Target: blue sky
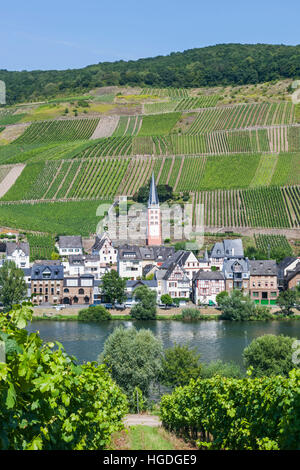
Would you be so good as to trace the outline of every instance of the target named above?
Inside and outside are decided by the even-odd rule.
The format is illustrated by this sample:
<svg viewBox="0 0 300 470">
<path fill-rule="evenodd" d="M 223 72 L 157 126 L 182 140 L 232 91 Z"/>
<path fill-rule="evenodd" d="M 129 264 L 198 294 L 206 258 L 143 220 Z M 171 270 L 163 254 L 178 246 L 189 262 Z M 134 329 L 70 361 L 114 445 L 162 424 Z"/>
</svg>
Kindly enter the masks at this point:
<svg viewBox="0 0 300 470">
<path fill-rule="evenodd" d="M 109 1 L 95 0 L 52 0 L 48 2 L 33 0 L 3 1 L 0 10 L 0 69 L 15 70 L 58 69 L 77 68 L 104 61 L 126 60 L 163 55 L 172 52 L 222 43 L 262 43 L 295 45 L 300 43 L 299 27 L 300 9 L 300 1 L 256 0 L 249 2 L 233 0 L 215 1 L 189 0 L 182 1 L 172 0 L 122 0 Z"/>
</svg>

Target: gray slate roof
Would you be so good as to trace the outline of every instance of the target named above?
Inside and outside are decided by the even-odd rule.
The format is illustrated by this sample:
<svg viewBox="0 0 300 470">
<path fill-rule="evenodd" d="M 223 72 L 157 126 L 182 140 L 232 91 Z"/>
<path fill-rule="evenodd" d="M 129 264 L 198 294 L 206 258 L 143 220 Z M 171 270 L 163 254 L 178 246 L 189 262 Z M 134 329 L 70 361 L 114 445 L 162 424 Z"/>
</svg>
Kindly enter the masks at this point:
<svg viewBox="0 0 300 470">
<path fill-rule="evenodd" d="M 59 239 L 59 247 L 62 248 L 82 248 L 82 237 L 80 236 L 60 236 Z"/>
<path fill-rule="evenodd" d="M 235 265 L 240 266 L 240 271 L 235 271 L 236 272 L 246 273 L 250 273 L 249 261 L 248 258 L 238 259 L 239 260 L 232 258 L 234 259 L 225 259 L 224 261 L 223 268 L 223 272 L 225 276 L 226 277 L 234 272 L 234 268 Z"/>
<path fill-rule="evenodd" d="M 244 252 L 243 248 L 242 241 L 241 239 L 235 239 L 233 240 L 224 240 L 221 242 L 217 242 L 213 247 L 211 253 L 211 257 L 214 258 L 229 258 L 233 257 L 238 258 L 243 258 L 244 256 Z"/>
<path fill-rule="evenodd" d="M 251 276 L 256 275 L 272 275 L 277 276 L 277 265 L 275 260 L 250 260 L 249 262 L 250 270 L 250 274 Z"/>
<path fill-rule="evenodd" d="M 29 243 L 25 242 L 15 243 L 17 242 L 7 242 L 6 245 L 6 250 L 7 256 L 12 256 L 13 252 L 17 249 L 18 249 L 22 250 L 25 254 L 25 256 L 29 256 L 30 250 Z"/>
<path fill-rule="evenodd" d="M 224 273 L 220 271 L 201 271 L 199 270 L 194 276 L 193 280 L 224 280 L 225 278 Z"/>
<path fill-rule="evenodd" d="M 134 288 L 132 289 L 142 286 L 140 285 L 144 285 L 150 288 L 156 288 L 157 286 L 157 280 L 155 279 L 151 280 L 130 280 L 126 281 L 126 287 L 129 288 Z"/>
<path fill-rule="evenodd" d="M 32 266 L 31 271 L 31 280 L 44 280 L 43 273 L 46 271 L 50 271 L 50 276 L 47 280 L 63 280 L 64 278 L 64 273 L 63 266 L 62 264 L 58 265 L 44 264 L 36 264 Z"/>
<path fill-rule="evenodd" d="M 163 262 L 174 254 L 174 247 L 156 246 L 148 246 L 126 245 L 121 245 L 118 250 L 119 260 L 132 260 L 130 259 L 138 260 L 146 260 L 158 262 L 160 261 Z"/>
</svg>

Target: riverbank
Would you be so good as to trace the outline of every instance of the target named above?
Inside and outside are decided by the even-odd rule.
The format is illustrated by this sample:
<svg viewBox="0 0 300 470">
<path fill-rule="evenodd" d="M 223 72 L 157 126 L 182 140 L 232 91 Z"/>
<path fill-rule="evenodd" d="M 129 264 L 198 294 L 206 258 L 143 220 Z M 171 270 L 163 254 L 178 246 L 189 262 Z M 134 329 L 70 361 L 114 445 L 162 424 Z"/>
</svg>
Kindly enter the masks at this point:
<svg viewBox="0 0 300 470">
<path fill-rule="evenodd" d="M 58 311 L 53 307 L 47 307 L 43 308 L 39 307 L 33 307 L 33 319 L 36 321 L 42 320 L 65 321 L 78 321 L 78 315 L 82 307 L 71 307 Z M 158 308 L 157 313 L 156 320 L 182 320 L 182 308 L 174 308 L 167 310 L 165 310 Z M 197 320 L 220 320 L 221 312 L 215 308 L 211 307 L 203 308 L 199 309 L 201 314 Z M 124 311 L 110 310 L 111 316 L 111 321 L 116 320 L 135 321 L 130 314 L 130 309 L 125 309 Z M 300 312 L 294 308 L 294 313 L 293 317 L 283 317 L 278 310 L 278 306 L 271 308 L 272 314 L 271 320 L 281 320 L 300 319 Z M 257 320 L 260 321 L 268 321 L 266 320 Z"/>
</svg>

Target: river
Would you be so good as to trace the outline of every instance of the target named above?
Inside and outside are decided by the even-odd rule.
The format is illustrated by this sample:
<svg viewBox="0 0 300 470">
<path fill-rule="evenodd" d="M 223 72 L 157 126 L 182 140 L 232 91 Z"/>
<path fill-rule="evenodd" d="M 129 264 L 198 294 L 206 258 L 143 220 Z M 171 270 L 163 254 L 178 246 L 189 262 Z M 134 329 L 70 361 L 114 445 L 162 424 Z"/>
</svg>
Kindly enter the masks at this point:
<svg viewBox="0 0 300 470">
<path fill-rule="evenodd" d="M 188 322 L 167 320 L 145 321 L 122 321 L 116 320 L 99 323 L 85 323 L 74 321 L 33 321 L 26 329 L 31 332 L 39 331 L 42 339 L 46 341 L 58 341 L 62 343 L 67 353 L 76 356 L 79 363 L 96 360 L 103 349 L 104 342 L 116 327 L 122 325 L 127 328 L 134 326 L 138 329 L 145 328 L 150 329 L 154 335 L 162 340 L 164 347 L 171 347 L 174 343 L 183 344 L 188 344 L 192 347 L 196 348 L 201 355 L 201 361 L 208 363 L 215 360 L 232 361 L 242 365 L 242 351 L 253 339 L 266 334 L 286 335 L 300 339 L 300 321 L 294 320 L 283 321 L 253 322 L 207 321 Z"/>
</svg>

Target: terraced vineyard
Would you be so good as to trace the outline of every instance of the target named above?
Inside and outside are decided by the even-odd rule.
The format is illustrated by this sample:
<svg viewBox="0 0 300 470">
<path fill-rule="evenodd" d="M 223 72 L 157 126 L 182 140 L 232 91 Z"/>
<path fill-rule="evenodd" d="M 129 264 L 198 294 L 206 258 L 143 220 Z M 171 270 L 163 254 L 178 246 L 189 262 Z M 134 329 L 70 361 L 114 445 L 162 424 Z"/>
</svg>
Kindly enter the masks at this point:
<svg viewBox="0 0 300 470">
<path fill-rule="evenodd" d="M 271 251 L 278 248 L 283 249 L 288 256 L 292 256 L 293 252 L 291 247 L 285 235 L 269 235 L 259 234 L 254 236 L 255 242 L 258 250 L 268 256 Z"/>
<path fill-rule="evenodd" d="M 210 132 L 215 130 L 238 129 L 261 126 L 266 126 L 286 124 L 290 124 L 294 123 L 294 116 L 295 110 L 293 104 L 287 102 L 285 103 L 272 103 L 248 104 L 208 109 L 203 110 L 199 112 L 194 122 L 187 131 L 187 134 L 192 135 Z"/>
<path fill-rule="evenodd" d="M 99 118 L 95 119 L 83 119 L 63 120 L 45 121 L 33 123 L 25 130 L 25 132 L 14 142 L 20 144 L 31 144 L 37 142 L 43 143 L 60 142 L 89 139 L 98 125 Z"/>
<path fill-rule="evenodd" d="M 204 203 L 205 226 L 209 227 L 298 228 L 300 223 L 300 128 L 293 103 L 285 101 L 222 106 L 227 94 L 211 89 L 205 96 L 197 90 L 166 88 L 135 88 L 130 95 L 130 89 L 119 100 L 115 90 L 108 98 L 107 103 L 92 103 L 90 117 L 86 108 L 77 119 L 62 118 L 25 124 L 16 134 L 16 140 L 9 144 L 2 139 L 0 147 L 0 185 L 8 174 L 8 165 L 20 163 L 26 165 L 13 181 L 5 184 L 0 203 L 0 223 L 13 227 L 20 223 L 23 228 L 38 227 L 42 221 L 49 228 L 44 212 L 48 210 L 54 227 L 60 227 L 53 208 L 57 207 L 57 217 L 71 217 L 65 226 L 68 233 L 74 233 L 75 215 L 69 215 L 68 206 L 82 215 L 87 227 L 77 229 L 81 233 L 89 233 L 95 220 L 90 214 L 85 220 L 83 213 L 84 202 L 94 207 L 95 201 L 112 200 L 119 194 L 133 196 L 149 179 L 154 171 L 157 183 L 171 185 L 175 193 L 190 192 L 193 207 L 194 221 Z M 22 109 L 16 118 L 13 109 L 0 108 L 0 130 L 15 119 L 24 121 Z M 48 257 L 47 243 L 38 239 L 31 243 L 36 246 L 37 256 L 42 257 L 43 242 Z M 41 221 L 34 222 L 34 206 Z M 5 129 L 5 135 L 8 129 L 14 132 L 14 125 Z"/>
<path fill-rule="evenodd" d="M 149 103 L 145 104 L 144 109 L 145 114 L 152 114 L 168 112 L 177 111 L 183 111 L 203 108 L 216 106 L 220 98 L 218 95 L 209 95 L 207 96 L 203 95 L 203 96 L 178 99 L 173 99 L 169 101 L 154 103 Z"/>
<path fill-rule="evenodd" d="M 51 259 L 51 255 L 55 250 L 55 240 L 54 236 L 46 235 L 39 235 L 27 234 L 27 240 L 30 246 L 30 261 L 41 260 L 47 260 Z"/>
<path fill-rule="evenodd" d="M 192 198 L 193 202 L 193 219 L 195 223 L 196 214 L 199 212 L 199 204 L 204 204 L 204 222 L 206 227 L 239 227 L 262 228 L 298 228 L 300 224 L 299 210 L 300 204 L 300 187 L 287 187 L 283 188 L 275 187 L 270 188 L 245 189 L 241 190 L 219 190 L 195 193 Z M 297 199 L 299 205 L 297 211 L 295 203 Z"/>
<path fill-rule="evenodd" d="M 142 123 L 142 117 L 140 116 L 121 116 L 119 120 L 118 125 L 113 134 L 113 136 L 117 136 L 118 137 L 123 136 L 127 136 L 136 135 L 139 133 Z"/>
</svg>

